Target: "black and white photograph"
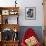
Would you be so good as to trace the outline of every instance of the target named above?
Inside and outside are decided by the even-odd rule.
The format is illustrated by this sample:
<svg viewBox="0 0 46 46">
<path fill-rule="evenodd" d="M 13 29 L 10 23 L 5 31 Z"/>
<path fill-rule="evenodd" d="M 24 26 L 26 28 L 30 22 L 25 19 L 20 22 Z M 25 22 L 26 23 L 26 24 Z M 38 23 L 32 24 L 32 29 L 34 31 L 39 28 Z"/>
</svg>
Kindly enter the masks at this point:
<svg viewBox="0 0 46 46">
<path fill-rule="evenodd" d="M 25 10 L 25 18 L 28 19 L 35 20 L 36 18 L 36 8 L 34 7 L 26 7 Z"/>
</svg>

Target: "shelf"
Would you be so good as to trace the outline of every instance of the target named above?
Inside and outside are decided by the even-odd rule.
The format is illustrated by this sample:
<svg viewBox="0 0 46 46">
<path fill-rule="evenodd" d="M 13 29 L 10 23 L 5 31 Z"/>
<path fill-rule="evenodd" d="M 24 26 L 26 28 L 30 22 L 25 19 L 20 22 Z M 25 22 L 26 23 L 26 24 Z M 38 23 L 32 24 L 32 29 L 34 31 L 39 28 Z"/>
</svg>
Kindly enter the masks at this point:
<svg viewBox="0 0 46 46">
<path fill-rule="evenodd" d="M 0 24 L 1 30 L 1 31 L 6 28 L 12 29 L 14 32 L 14 29 L 16 29 L 18 33 L 19 29 L 19 25 L 17 24 Z"/>
<path fill-rule="evenodd" d="M 18 46 L 18 43 L 20 42 L 16 41 L 15 42 L 13 41 L 9 42 L 2 42 L 3 46 Z"/>
<path fill-rule="evenodd" d="M 11 41 L 4 41 L 2 42 L 9 43 L 14 43 L 12 42 L 16 43 L 14 42 L 19 42 L 19 40 L 14 40 L 16 41 L 9 40 Z"/>
<path fill-rule="evenodd" d="M 18 24 L 18 16 L 14 16 L 12 15 L 10 16 L 2 16 L 2 20 L 1 23 L 3 24 L 7 24 L 5 23 L 10 24 Z"/>
<path fill-rule="evenodd" d="M 3 15 L 1 16 L 6 15 L 6 16 L 9 15 L 18 15 L 19 9 L 19 7 L 0 7 L 0 15 Z"/>
<path fill-rule="evenodd" d="M 1 38 L 0 38 L 0 42 L 1 43 L 0 46 L 18 46 L 19 39 L 18 39 L 18 32 L 19 32 L 20 27 L 18 23 L 18 17 L 19 17 L 19 7 L 0 7 L 0 22 L 1 24 L 0 24 L 0 31 L 1 33 L 0 33 L 0 36 Z M 6 37 L 7 36 L 7 38 Z M 16 39 L 14 40 L 14 39 Z M 6 32 L 5 32 L 6 31 Z M 13 32 L 12 31 L 13 31 Z M 6 33 L 6 34 L 5 33 Z M 5 34 L 5 35 L 4 34 Z M 6 38 L 6 39 L 5 38 Z"/>
<path fill-rule="evenodd" d="M 19 7 L 0 7 L 0 16 L 1 16 L 0 21 L 2 22 L 0 24 L 6 24 L 7 23 L 7 24 L 12 24 L 12 23 L 14 24 L 18 24 L 18 16 L 19 16 Z M 15 17 L 17 18 L 15 20 L 12 20 L 11 18 L 9 19 L 9 15 L 10 17 L 14 16 Z M 9 23 L 11 21 L 11 23 Z M 13 12 L 11 13 L 11 12 Z M 14 21 L 14 23 L 13 22 Z M 17 17 L 16 16 L 17 16 Z M 10 20 L 10 21 L 9 20 Z M 12 20 L 12 21 L 11 20 Z"/>
<path fill-rule="evenodd" d="M 0 7 L 0 14 L 5 15 L 6 14 L 6 15 L 9 15 L 13 13 L 13 15 L 17 15 L 19 10 L 19 7 Z M 11 13 L 11 12 L 13 12 Z M 17 13 L 17 14 L 16 14 Z"/>
<path fill-rule="evenodd" d="M 13 9 L 17 9 L 16 10 L 20 8 L 18 7 L 0 7 L 0 10 L 4 10 L 9 9 L 7 10 L 11 9 L 9 10 Z"/>
</svg>

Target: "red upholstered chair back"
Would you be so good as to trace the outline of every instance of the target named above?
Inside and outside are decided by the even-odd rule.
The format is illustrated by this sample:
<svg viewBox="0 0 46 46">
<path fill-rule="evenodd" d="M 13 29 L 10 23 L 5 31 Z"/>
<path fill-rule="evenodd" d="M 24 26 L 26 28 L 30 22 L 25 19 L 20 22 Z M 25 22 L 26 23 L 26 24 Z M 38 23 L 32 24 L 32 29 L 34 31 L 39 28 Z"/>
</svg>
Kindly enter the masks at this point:
<svg viewBox="0 0 46 46">
<path fill-rule="evenodd" d="M 36 37 L 37 37 L 37 35 L 32 28 L 28 28 L 25 33 L 23 38 L 22 39 L 21 45 L 24 46 L 26 46 L 25 39 L 29 39 L 28 38 L 33 36 Z M 40 46 L 40 45 L 39 44 L 39 46 Z"/>
</svg>

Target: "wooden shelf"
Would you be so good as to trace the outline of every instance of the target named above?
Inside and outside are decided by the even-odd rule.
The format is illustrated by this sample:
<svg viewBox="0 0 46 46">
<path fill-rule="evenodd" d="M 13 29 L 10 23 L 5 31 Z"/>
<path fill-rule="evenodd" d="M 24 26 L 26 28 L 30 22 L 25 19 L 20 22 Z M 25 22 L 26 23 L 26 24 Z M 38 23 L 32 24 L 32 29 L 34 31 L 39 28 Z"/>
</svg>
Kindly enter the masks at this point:
<svg viewBox="0 0 46 46">
<path fill-rule="evenodd" d="M 4 42 L 5 41 L 1 42 L 0 46 L 1 45 L 6 46 L 18 46 L 18 41 L 6 41 Z"/>
<path fill-rule="evenodd" d="M 10 10 L 14 9 L 19 10 L 19 7 L 0 7 L 0 10 L 6 10 L 9 9 L 7 10 L 11 9 Z"/>
<path fill-rule="evenodd" d="M 9 40 L 11 41 L 2 41 L 6 43 L 11 42 L 9 43 L 15 42 L 19 42 L 19 40 L 14 40 L 16 41 Z"/>
<path fill-rule="evenodd" d="M 17 42 L 16 39 L 15 39 L 15 41 L 12 40 L 15 38 L 15 33 L 18 33 L 18 32 L 20 28 L 18 23 L 18 17 L 19 17 L 19 7 L 0 7 L 0 20 L 1 20 L 1 24 L 0 23 L 1 41 L 0 41 L 0 46 L 18 46 L 18 42 L 20 41 L 17 39 Z M 4 31 L 4 29 L 12 29 L 10 31 L 14 31 L 14 33 L 12 35 L 14 34 L 14 36 L 13 39 L 10 39 L 9 41 L 6 40 L 6 41 L 3 39 L 2 35 L 5 35 L 3 33 L 5 33 L 3 32 Z M 8 18 L 6 17 L 13 16 L 16 17 L 17 16 L 15 23 L 17 21 L 17 23 L 14 24 L 10 24 L 8 23 Z M 16 38 L 18 38 L 17 34 L 16 34 Z M 10 35 L 10 36 L 12 36 Z M 6 18 L 6 19 L 5 19 Z M 11 21 L 11 20 L 10 20 Z M 8 35 L 8 34 L 7 34 Z M 11 38 L 12 38 L 12 37 Z"/>
<path fill-rule="evenodd" d="M 1 31 L 6 28 L 9 28 L 13 30 L 13 32 L 15 28 L 18 32 L 19 30 L 19 25 L 17 24 L 0 24 L 1 30 Z"/>
</svg>

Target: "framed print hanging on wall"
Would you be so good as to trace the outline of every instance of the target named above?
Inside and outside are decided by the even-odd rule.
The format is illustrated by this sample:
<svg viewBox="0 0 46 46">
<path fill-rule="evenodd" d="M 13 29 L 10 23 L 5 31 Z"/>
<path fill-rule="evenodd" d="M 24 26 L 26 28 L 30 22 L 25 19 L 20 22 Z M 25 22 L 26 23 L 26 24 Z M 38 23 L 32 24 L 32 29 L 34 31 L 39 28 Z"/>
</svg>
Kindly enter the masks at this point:
<svg viewBox="0 0 46 46">
<path fill-rule="evenodd" d="M 31 20 L 35 20 L 36 18 L 36 8 L 34 7 L 26 7 L 25 10 L 25 18 Z"/>
</svg>

